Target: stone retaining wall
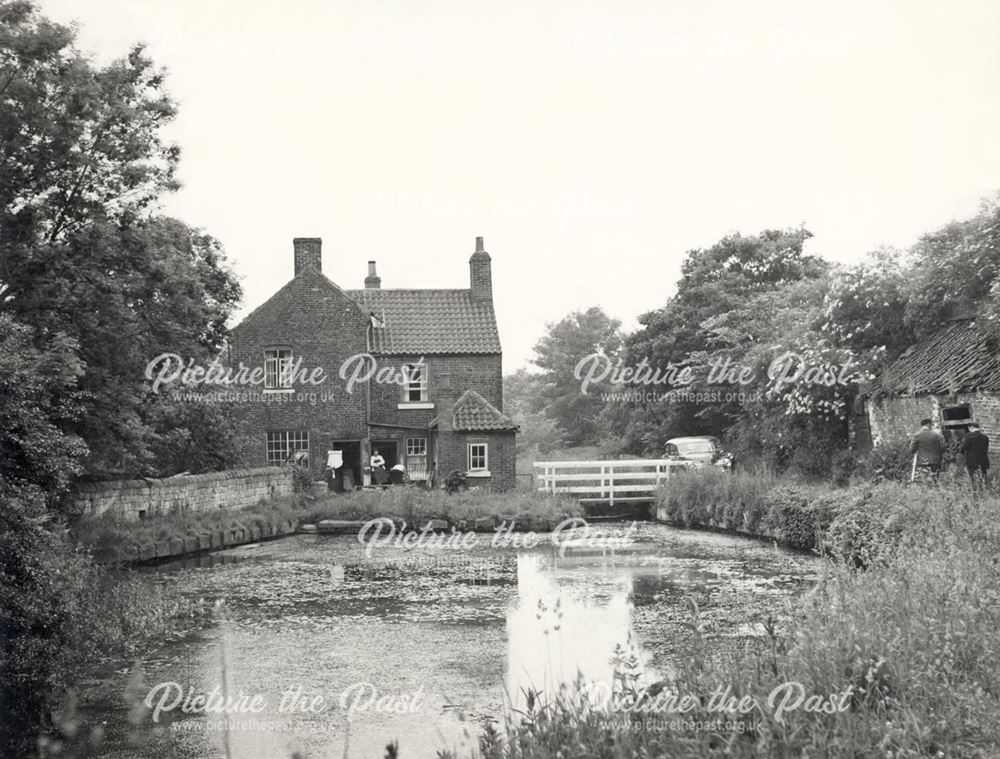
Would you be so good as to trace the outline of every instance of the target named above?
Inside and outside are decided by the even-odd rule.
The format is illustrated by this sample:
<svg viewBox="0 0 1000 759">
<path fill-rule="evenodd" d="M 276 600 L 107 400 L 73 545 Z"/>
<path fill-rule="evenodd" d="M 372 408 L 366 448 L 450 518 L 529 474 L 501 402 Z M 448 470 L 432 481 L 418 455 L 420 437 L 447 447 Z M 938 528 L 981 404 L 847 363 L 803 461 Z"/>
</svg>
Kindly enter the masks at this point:
<svg viewBox="0 0 1000 759">
<path fill-rule="evenodd" d="M 80 483 L 71 497 L 71 506 L 76 513 L 97 515 L 111 511 L 128 518 L 138 519 L 153 515 L 222 509 L 240 509 L 260 501 L 293 494 L 292 473 L 290 468 L 268 467 L 255 469 L 243 469 L 161 479 L 143 479 Z"/>
</svg>

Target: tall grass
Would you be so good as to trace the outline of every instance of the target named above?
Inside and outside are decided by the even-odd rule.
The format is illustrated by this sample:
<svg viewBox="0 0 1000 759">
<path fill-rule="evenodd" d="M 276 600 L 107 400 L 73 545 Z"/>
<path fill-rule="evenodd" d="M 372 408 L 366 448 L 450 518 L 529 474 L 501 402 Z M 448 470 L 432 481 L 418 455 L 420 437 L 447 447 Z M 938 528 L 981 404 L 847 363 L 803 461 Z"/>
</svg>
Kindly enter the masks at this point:
<svg viewBox="0 0 1000 759">
<path fill-rule="evenodd" d="M 643 756 L 829 757 L 994 756 L 1000 754 L 1000 562 L 1000 498 L 974 496 L 965 488 L 937 488 L 891 484 L 848 491 L 832 514 L 825 538 L 854 547 L 842 555 L 863 557 L 865 561 L 827 560 L 819 584 L 802 598 L 785 630 L 767 620 L 763 637 L 750 640 L 737 654 L 715 654 L 711 640 L 703 639 L 697 606 L 690 604 L 689 641 L 677 641 L 694 652 L 670 678 L 637 697 L 646 699 L 654 689 L 703 697 L 727 685 L 734 696 L 750 695 L 761 708 L 746 716 L 708 711 L 704 700 L 683 717 L 689 722 L 756 720 L 759 729 L 743 731 L 718 725 L 706 730 L 663 727 L 637 716 L 620 718 L 588 702 L 576 686 L 534 700 L 527 714 L 509 716 L 502 729 L 485 731 L 478 755 L 486 759 L 554 759 L 565 756 L 616 759 Z M 844 711 L 827 714 L 795 709 L 779 716 L 766 703 L 774 689 L 786 682 L 799 682 L 807 695 L 846 694 Z"/>
</svg>

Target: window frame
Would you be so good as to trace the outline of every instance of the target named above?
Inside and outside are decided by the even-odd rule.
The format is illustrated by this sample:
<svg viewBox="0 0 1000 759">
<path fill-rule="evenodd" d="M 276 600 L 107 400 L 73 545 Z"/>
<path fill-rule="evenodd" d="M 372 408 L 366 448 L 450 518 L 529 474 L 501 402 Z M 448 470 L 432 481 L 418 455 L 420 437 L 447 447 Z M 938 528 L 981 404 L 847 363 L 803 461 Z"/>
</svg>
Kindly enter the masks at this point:
<svg viewBox="0 0 1000 759">
<path fill-rule="evenodd" d="M 272 346 L 264 349 L 264 391 L 287 392 L 293 390 L 292 377 L 292 367 L 294 363 L 294 357 L 291 348 L 286 346 Z"/>
<path fill-rule="evenodd" d="M 489 443 L 485 441 L 467 442 L 467 471 L 472 472 L 489 472 Z M 473 453 L 473 449 L 479 447 L 483 448 L 481 456 L 477 456 Z M 482 466 L 478 467 L 474 466 L 474 458 L 482 458 Z"/>
<path fill-rule="evenodd" d="M 402 388 L 402 404 L 425 404 L 429 402 L 428 366 L 423 360 L 416 362 L 403 364 L 402 371 L 404 381 Z M 420 368 L 419 377 L 415 383 L 412 377 L 413 368 Z M 415 390 L 417 394 L 417 398 L 410 397 Z"/>
<path fill-rule="evenodd" d="M 404 442 L 405 464 L 408 477 L 412 480 L 426 480 L 429 476 L 429 446 L 427 437 L 407 437 Z M 417 441 L 422 441 L 421 452 L 416 452 L 418 446 L 410 445 Z M 412 465 L 423 463 L 422 467 Z"/>
<path fill-rule="evenodd" d="M 310 450 L 310 434 L 308 429 L 285 429 L 281 430 L 266 430 L 265 435 L 265 459 L 268 466 L 281 466 L 288 462 L 289 457 L 297 451 L 305 450 L 308 458 Z M 283 436 L 283 446 L 272 445 L 272 436 Z M 272 452 L 283 451 L 282 455 L 278 458 L 272 456 Z M 304 447 L 300 444 L 304 442 Z"/>
</svg>

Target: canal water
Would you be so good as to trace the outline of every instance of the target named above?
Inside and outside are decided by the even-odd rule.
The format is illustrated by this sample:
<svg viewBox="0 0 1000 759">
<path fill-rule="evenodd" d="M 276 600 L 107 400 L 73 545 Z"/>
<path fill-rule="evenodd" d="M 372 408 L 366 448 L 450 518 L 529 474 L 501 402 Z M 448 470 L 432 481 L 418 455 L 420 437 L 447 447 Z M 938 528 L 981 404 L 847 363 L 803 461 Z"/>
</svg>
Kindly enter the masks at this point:
<svg viewBox="0 0 1000 759">
<path fill-rule="evenodd" d="M 746 636 L 759 634 L 761 619 L 789 614 L 797 596 L 813 583 L 818 569 L 815 558 L 748 539 L 640 523 L 629 545 L 610 553 L 599 545 L 577 545 L 561 553 L 546 538 L 536 547 L 493 547 L 490 535 L 480 535 L 475 546 L 461 548 L 384 546 L 368 553 L 355 536 L 296 536 L 158 567 L 143 579 L 192 604 L 214 609 L 211 622 L 145 653 L 138 666 L 107 669 L 81 687 L 87 720 L 104 723 L 107 739 L 100 755 L 109 759 L 154 757 L 267 759 L 282 757 L 382 757 L 386 743 L 398 740 L 401 759 L 432 757 L 444 746 L 467 754 L 484 724 L 523 704 L 528 688 L 548 693 L 569 680 L 610 683 L 615 660 L 635 656 L 642 679 L 651 683 L 669 670 L 690 643 L 688 599 L 695 600 L 713 646 L 738 645 Z M 140 723 L 127 702 L 152 692 L 151 704 L 162 707 L 155 723 L 148 714 Z M 194 698 L 215 695 L 239 707 L 228 714 L 199 711 Z"/>
</svg>

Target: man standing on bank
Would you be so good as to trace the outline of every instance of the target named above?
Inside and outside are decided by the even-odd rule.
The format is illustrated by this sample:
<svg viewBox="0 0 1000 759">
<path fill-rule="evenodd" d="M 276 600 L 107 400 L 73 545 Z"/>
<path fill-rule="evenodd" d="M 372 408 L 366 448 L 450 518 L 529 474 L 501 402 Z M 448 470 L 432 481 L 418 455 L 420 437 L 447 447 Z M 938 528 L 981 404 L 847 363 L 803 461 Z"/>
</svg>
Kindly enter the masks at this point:
<svg viewBox="0 0 1000 759">
<path fill-rule="evenodd" d="M 943 436 L 937 431 L 932 428 L 932 420 L 924 417 L 921 421 L 921 429 L 913 435 L 911 441 L 910 452 L 915 455 L 915 464 L 914 473 L 918 468 L 925 473 L 929 473 L 932 481 L 937 481 L 941 468 L 945 443 Z"/>
<path fill-rule="evenodd" d="M 964 456 L 965 464 L 974 488 L 979 490 L 986 481 L 990 464 L 988 453 L 989 447 L 989 437 L 982 432 L 977 422 L 969 422 L 969 431 L 963 438 L 960 444 L 960 451 Z"/>
</svg>

